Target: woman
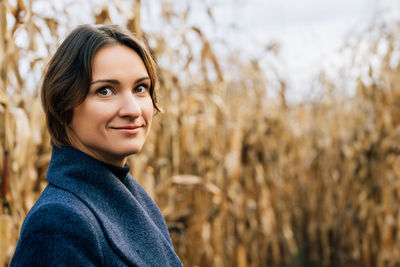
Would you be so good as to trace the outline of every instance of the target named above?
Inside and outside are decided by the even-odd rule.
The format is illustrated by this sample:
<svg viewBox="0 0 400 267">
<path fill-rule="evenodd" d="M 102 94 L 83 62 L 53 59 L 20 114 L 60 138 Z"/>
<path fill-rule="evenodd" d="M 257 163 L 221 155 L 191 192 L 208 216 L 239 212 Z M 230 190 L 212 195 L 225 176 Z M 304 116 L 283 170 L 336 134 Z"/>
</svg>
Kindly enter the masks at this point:
<svg viewBox="0 0 400 267">
<path fill-rule="evenodd" d="M 19 241 L 10 266 L 183 266 L 174 251 L 165 221 L 156 204 L 138 183 L 128 173 L 129 167 L 126 163 L 127 156 L 139 152 L 149 133 L 154 112 L 158 110 L 155 97 L 156 69 L 155 63 L 147 50 L 143 47 L 138 39 L 116 27 L 95 27 L 83 25 L 71 32 L 58 49 L 49 64 L 45 73 L 41 93 L 42 101 L 53 146 L 52 156 L 47 173 L 48 185 L 28 214 L 23 224 Z"/>
</svg>

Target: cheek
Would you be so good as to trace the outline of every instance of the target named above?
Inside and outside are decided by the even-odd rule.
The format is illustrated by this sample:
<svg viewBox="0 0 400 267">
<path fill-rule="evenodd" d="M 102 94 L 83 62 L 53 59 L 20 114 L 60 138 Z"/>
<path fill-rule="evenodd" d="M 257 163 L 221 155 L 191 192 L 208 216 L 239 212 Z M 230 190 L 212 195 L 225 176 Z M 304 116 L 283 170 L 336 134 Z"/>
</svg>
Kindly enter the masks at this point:
<svg viewBox="0 0 400 267">
<path fill-rule="evenodd" d="M 110 117 L 112 117 L 112 110 L 111 108 L 100 103 L 84 103 L 84 104 L 74 109 L 73 117 L 71 124 L 72 128 L 76 128 L 75 131 L 89 131 L 94 128 L 102 127 L 107 123 Z"/>
<path fill-rule="evenodd" d="M 151 124 L 152 119 L 154 111 L 153 103 L 150 97 L 149 99 L 145 99 L 147 100 L 143 102 L 141 106 L 142 111 L 142 115 L 145 120 L 150 124 Z"/>
<path fill-rule="evenodd" d="M 153 117 L 154 109 L 153 104 L 153 100 L 152 102 L 151 97 L 147 97 L 145 98 L 139 99 L 139 102 L 140 108 L 142 112 L 142 117 L 147 121 L 151 121 L 151 120 Z"/>
</svg>

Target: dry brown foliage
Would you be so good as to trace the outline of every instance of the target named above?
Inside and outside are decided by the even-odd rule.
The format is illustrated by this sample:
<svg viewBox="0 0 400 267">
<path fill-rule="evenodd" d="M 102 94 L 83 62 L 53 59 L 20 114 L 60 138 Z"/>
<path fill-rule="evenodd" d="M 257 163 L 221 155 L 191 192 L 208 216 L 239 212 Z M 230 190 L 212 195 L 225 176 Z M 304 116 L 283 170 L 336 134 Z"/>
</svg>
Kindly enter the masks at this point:
<svg viewBox="0 0 400 267">
<path fill-rule="evenodd" d="M 385 39 L 390 46 L 379 68 L 371 68 L 368 86 L 360 76 L 356 95 L 352 97 L 339 97 L 331 93 L 343 90 L 321 78 L 319 90 L 327 92 L 322 100 L 293 104 L 285 101 L 283 81 L 280 103 L 269 101 L 266 96 L 267 82 L 258 61 L 241 60 L 235 55 L 227 59 L 221 59 L 213 52 L 213 45 L 198 27 L 183 24 L 178 32 L 180 44 L 172 47 L 165 36 L 154 33 L 140 33 L 138 0 L 130 13 L 115 0 L 113 4 L 127 19 L 127 27 L 145 36 L 160 64 L 160 101 L 164 111 L 156 116 L 150 137 L 143 151 L 130 159 L 133 174 L 158 203 L 167 221 L 175 247 L 185 266 L 400 266 L 400 209 L 398 204 L 400 197 L 400 65 L 390 66 L 392 55 L 399 52 L 400 24 L 384 25 L 374 29 L 383 34 L 375 41 L 371 42 L 366 58 L 375 55 L 377 43 Z M 59 38 L 57 30 L 60 26 L 57 20 L 32 13 L 32 0 L 8 2 L 0 0 L 0 169 L 1 173 L 0 240 L 0 265 L 8 266 L 16 245 L 22 221 L 46 184 L 45 173 L 50 157 L 49 139 L 37 94 L 39 80 L 33 80 L 34 92 L 28 92 L 29 85 L 20 70 L 21 61 L 29 62 L 29 71 L 41 71 L 47 58 L 33 53 L 42 45 L 50 54 Z M 97 23 L 112 23 L 108 10 L 106 6 L 94 16 Z M 163 15 L 167 23 L 173 17 L 186 17 L 173 12 L 171 5 L 163 3 Z M 19 30 L 25 32 L 29 42 L 26 47 L 17 46 L 16 38 Z M 198 38 L 199 52 L 194 52 L 193 44 L 186 39 L 193 34 Z M 357 44 L 352 49 L 357 54 Z"/>
</svg>

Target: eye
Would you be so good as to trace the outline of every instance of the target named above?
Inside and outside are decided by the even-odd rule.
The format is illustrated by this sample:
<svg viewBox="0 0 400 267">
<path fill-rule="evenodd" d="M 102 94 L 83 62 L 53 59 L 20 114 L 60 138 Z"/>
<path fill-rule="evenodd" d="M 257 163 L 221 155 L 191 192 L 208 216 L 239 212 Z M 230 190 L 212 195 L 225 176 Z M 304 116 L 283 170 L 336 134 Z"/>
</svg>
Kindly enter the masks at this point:
<svg viewBox="0 0 400 267">
<path fill-rule="evenodd" d="M 109 87 L 101 87 L 103 88 L 99 88 L 96 92 L 96 94 L 97 94 L 101 96 L 108 96 L 112 95 L 113 92 L 112 91 Z"/>
<path fill-rule="evenodd" d="M 138 86 L 134 89 L 135 94 L 136 93 L 144 93 L 148 91 L 148 85 L 144 84 L 142 84 Z"/>
</svg>

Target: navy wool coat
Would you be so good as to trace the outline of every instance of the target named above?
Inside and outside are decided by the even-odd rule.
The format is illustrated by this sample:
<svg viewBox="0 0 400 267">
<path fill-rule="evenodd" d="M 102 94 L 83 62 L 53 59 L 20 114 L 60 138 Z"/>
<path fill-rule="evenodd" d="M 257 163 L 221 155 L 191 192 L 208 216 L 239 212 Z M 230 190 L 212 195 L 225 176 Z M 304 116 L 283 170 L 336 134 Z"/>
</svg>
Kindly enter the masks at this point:
<svg viewBox="0 0 400 267">
<path fill-rule="evenodd" d="M 47 173 L 48 185 L 28 214 L 22 226 L 20 238 L 10 266 L 158 266 L 183 266 L 174 250 L 164 218 L 156 204 L 134 178 L 129 174 L 121 181 L 99 161 L 72 147 L 54 147 L 50 164 Z"/>
</svg>

